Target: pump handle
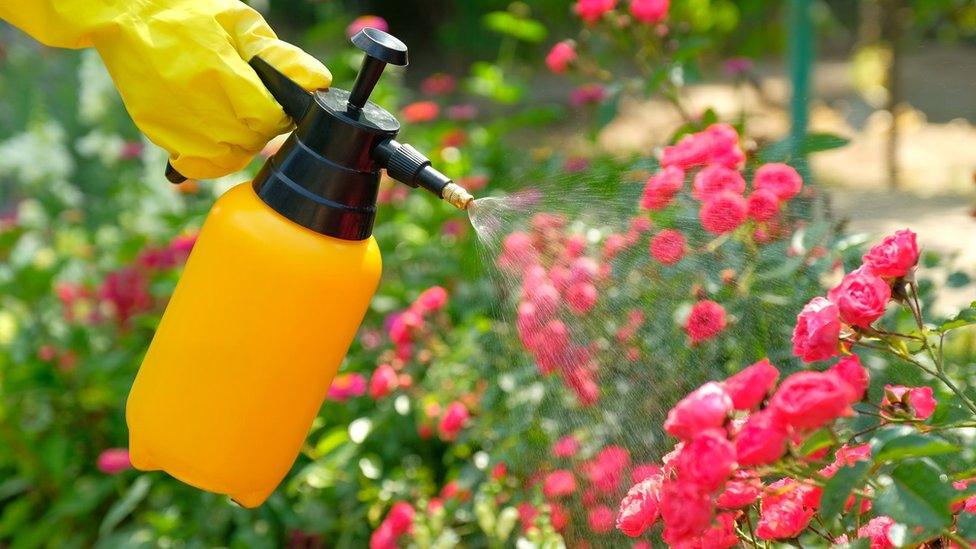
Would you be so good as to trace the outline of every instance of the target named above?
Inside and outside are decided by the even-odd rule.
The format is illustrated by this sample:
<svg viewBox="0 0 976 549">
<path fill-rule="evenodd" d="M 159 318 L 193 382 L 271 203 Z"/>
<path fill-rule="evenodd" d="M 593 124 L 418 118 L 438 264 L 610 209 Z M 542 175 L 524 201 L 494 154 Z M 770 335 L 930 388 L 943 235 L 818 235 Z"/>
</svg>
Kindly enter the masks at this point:
<svg viewBox="0 0 976 549">
<path fill-rule="evenodd" d="M 387 33 L 376 28 L 366 27 L 351 38 L 352 43 L 366 54 L 348 100 L 348 109 L 351 114 L 356 114 L 363 108 L 387 64 L 406 66 L 408 62 L 408 51 L 406 45 L 398 39 Z"/>
</svg>

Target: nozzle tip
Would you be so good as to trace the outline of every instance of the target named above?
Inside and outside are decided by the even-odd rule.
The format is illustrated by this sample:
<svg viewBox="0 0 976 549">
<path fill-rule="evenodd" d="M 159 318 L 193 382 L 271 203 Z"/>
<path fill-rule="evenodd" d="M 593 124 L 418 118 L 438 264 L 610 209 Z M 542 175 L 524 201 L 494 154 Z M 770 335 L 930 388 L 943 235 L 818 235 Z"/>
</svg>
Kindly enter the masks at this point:
<svg viewBox="0 0 976 549">
<path fill-rule="evenodd" d="M 443 199 L 460 210 L 466 210 L 474 199 L 474 197 L 465 189 L 452 181 L 444 187 L 441 195 Z"/>
</svg>

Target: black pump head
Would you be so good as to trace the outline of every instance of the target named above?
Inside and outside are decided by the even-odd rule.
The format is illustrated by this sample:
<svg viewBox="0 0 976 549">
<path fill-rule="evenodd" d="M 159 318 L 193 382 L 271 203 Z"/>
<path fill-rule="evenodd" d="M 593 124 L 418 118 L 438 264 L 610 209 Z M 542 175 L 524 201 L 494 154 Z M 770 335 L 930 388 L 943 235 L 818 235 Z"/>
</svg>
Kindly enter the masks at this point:
<svg viewBox="0 0 976 549">
<path fill-rule="evenodd" d="M 408 63 L 407 48 L 400 40 L 376 28 L 365 28 L 352 38 L 352 43 L 365 52 L 361 68 L 351 91 L 334 88 L 310 93 L 259 57 L 252 58 L 250 65 L 286 112 L 296 123 L 296 128 L 276 154 L 269 159 L 253 181 L 254 189 L 263 201 L 287 218 L 316 232 L 343 239 L 358 240 L 368 238 L 372 231 L 381 168 L 386 168 L 390 176 L 413 187 L 421 186 L 461 209 L 466 209 L 473 197 L 432 166 L 430 160 L 411 146 L 395 141 L 400 125 L 393 115 L 368 99 L 387 63 L 406 67 Z M 168 165 L 167 176 L 172 182 L 177 173 Z"/>
</svg>

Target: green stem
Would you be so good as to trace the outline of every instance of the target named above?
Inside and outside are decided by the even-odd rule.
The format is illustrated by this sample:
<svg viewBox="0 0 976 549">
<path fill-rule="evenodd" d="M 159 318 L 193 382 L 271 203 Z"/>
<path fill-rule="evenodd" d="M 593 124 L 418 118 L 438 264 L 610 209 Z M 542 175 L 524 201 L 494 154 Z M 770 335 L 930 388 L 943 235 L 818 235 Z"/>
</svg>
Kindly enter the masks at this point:
<svg viewBox="0 0 976 549">
<path fill-rule="evenodd" d="M 943 382 L 951 391 L 955 393 L 971 412 L 976 416 L 976 404 L 969 398 L 945 374 L 937 370 L 931 369 L 912 357 L 902 353 L 897 352 L 888 347 L 870 344 L 859 341 L 852 341 L 851 343 L 857 345 L 887 353 L 911 363 L 923 371 Z"/>
<path fill-rule="evenodd" d="M 758 543 L 756 542 L 756 538 L 751 520 L 751 516 L 750 509 L 746 508 L 744 513 L 750 536 L 749 540 L 753 547 L 758 547 Z"/>
<path fill-rule="evenodd" d="M 970 549 L 974 546 L 968 541 L 957 533 L 948 530 L 948 529 L 943 532 L 945 536 L 950 539 L 961 547 L 966 549 Z"/>
</svg>

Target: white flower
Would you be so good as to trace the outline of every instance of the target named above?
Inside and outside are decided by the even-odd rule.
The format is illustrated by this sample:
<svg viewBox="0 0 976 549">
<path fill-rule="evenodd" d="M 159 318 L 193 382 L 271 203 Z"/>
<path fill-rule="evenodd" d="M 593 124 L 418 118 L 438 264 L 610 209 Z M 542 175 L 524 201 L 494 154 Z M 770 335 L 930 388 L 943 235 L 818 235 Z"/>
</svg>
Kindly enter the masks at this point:
<svg viewBox="0 0 976 549">
<path fill-rule="evenodd" d="M 82 121 L 89 124 L 100 122 L 112 108 L 118 97 L 114 84 L 108 72 L 105 68 L 100 58 L 94 50 L 89 49 L 82 52 L 82 61 L 79 68 L 79 116 Z"/>
<path fill-rule="evenodd" d="M 126 142 L 123 138 L 115 134 L 108 134 L 98 129 L 96 129 L 75 141 L 75 147 L 79 154 L 86 157 L 98 157 L 102 164 L 109 166 L 114 166 L 120 159 Z"/>
<path fill-rule="evenodd" d="M 0 174 L 15 177 L 22 182 L 33 183 L 47 183 L 66 180 L 74 168 L 73 162 L 65 143 L 65 133 L 62 127 L 53 121 L 33 125 L 26 131 L 16 135 L 0 143 Z"/>
</svg>

